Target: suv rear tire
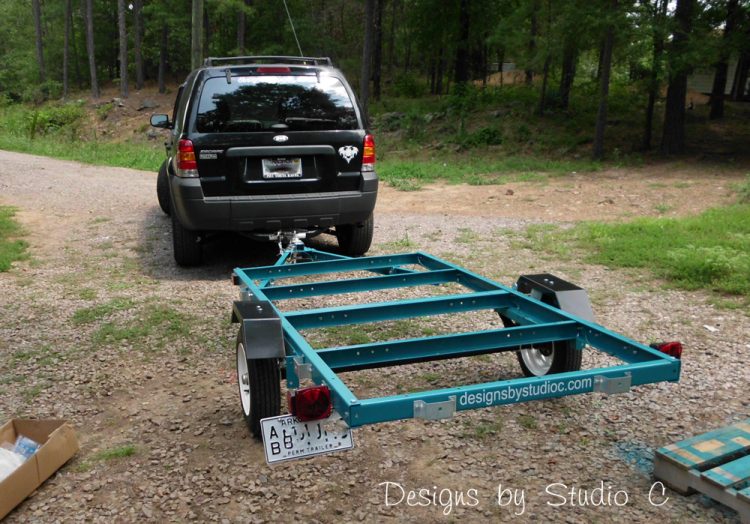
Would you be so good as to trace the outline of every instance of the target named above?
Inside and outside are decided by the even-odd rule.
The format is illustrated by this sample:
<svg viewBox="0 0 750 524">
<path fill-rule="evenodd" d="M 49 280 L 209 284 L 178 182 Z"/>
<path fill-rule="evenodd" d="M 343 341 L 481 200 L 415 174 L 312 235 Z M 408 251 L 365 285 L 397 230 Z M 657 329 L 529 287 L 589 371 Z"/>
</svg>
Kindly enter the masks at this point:
<svg viewBox="0 0 750 524">
<path fill-rule="evenodd" d="M 364 255 L 368 251 L 371 246 L 374 232 L 374 221 L 373 214 L 370 214 L 366 220 L 360 224 L 351 224 L 336 226 L 336 234 L 339 246 L 342 252 L 348 256 L 356 257 Z"/>
<path fill-rule="evenodd" d="M 160 168 L 157 177 L 157 183 L 156 187 L 159 206 L 166 215 L 171 215 L 170 203 L 169 184 L 167 169 L 167 162 L 165 159 Z"/>
<path fill-rule="evenodd" d="M 176 217 L 172 214 L 173 247 L 174 259 L 179 266 L 185 267 L 196 266 L 200 264 L 202 259 L 202 247 L 199 242 L 200 236 L 197 232 L 186 229 L 181 225 Z"/>
</svg>

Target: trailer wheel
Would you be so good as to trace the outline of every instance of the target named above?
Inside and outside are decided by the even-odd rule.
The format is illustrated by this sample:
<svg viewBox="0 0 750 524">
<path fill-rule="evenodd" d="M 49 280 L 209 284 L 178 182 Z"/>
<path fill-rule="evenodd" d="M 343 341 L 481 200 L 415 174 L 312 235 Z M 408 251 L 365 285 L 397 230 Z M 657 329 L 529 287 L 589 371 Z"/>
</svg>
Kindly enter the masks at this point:
<svg viewBox="0 0 750 524">
<path fill-rule="evenodd" d="M 171 215 L 170 205 L 169 180 L 167 170 L 167 162 L 164 160 L 159 170 L 157 177 L 157 197 L 159 205 L 162 211 L 167 215 Z"/>
<path fill-rule="evenodd" d="M 516 354 L 519 363 L 524 376 L 529 377 L 546 375 L 581 370 L 582 351 L 577 350 L 573 341 L 560 341 L 534 345 L 530 347 L 520 347 Z M 518 325 L 505 316 L 500 315 L 505 327 L 510 327 Z"/>
<path fill-rule="evenodd" d="M 244 419 L 253 436 L 259 440 L 262 436 L 260 425 L 260 420 L 264 418 L 279 415 L 281 402 L 280 383 L 280 372 L 277 359 L 247 359 L 243 339 L 243 328 L 238 332 L 236 348 L 237 369 L 240 403 Z"/>
</svg>

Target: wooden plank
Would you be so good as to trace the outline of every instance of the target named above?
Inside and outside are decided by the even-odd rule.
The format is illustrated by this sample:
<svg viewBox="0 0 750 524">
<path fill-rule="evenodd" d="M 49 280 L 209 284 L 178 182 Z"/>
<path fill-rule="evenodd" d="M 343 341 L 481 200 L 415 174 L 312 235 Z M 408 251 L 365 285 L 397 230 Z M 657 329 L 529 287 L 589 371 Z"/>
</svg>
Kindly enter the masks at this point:
<svg viewBox="0 0 750 524">
<path fill-rule="evenodd" d="M 707 466 L 719 464 L 723 461 L 744 452 L 750 452 L 750 418 L 728 427 L 702 434 L 662 448 L 657 451 L 657 455 L 686 470 L 691 469 L 701 469 Z"/>
<path fill-rule="evenodd" d="M 750 455 L 748 455 L 706 471 L 702 473 L 702 477 L 711 482 L 721 487 L 729 487 L 745 480 L 750 479 Z"/>
</svg>

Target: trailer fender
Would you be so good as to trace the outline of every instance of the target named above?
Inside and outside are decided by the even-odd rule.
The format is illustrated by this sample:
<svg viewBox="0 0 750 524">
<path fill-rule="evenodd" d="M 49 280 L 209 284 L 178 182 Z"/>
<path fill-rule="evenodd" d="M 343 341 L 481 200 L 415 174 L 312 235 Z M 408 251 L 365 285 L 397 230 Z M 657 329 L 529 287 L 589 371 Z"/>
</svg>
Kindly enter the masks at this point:
<svg viewBox="0 0 750 524">
<path fill-rule="evenodd" d="M 233 305 L 231 322 L 242 324 L 243 342 L 247 359 L 251 360 L 255 359 L 284 358 L 285 354 L 283 334 L 281 320 L 269 301 L 235 301 Z"/>
<path fill-rule="evenodd" d="M 543 274 L 521 275 L 516 284 L 516 289 L 537 299 L 588 321 L 594 321 L 594 316 L 590 301 L 586 291 L 582 288 L 553 275 L 548 273 Z"/>
</svg>

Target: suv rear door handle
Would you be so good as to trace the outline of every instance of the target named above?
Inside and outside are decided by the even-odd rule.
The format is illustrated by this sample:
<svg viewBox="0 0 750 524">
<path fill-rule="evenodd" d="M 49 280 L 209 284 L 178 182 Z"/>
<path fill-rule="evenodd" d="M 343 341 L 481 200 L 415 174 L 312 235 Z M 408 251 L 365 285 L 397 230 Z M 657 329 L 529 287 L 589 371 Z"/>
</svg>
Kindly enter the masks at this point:
<svg viewBox="0 0 750 524">
<path fill-rule="evenodd" d="M 335 151 L 332 146 L 322 145 L 301 145 L 297 146 L 283 146 L 261 147 L 238 147 L 226 149 L 226 157 L 270 157 L 312 155 L 335 155 Z"/>
</svg>

